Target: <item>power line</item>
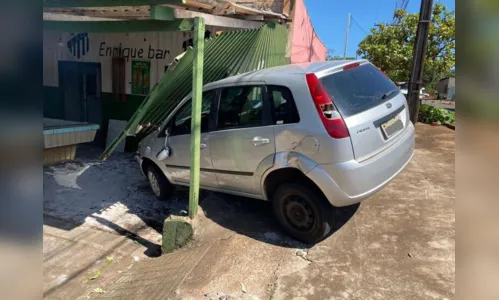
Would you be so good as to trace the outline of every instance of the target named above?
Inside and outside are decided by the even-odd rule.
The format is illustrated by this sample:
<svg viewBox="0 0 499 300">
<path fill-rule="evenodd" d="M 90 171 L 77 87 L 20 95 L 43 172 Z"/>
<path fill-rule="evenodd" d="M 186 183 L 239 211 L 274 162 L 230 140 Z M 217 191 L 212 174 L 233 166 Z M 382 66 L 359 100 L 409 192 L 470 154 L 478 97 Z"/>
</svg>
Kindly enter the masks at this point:
<svg viewBox="0 0 499 300">
<path fill-rule="evenodd" d="M 351 27 L 351 21 L 353 21 L 359 29 L 365 33 L 367 35 L 369 35 L 369 33 L 361 27 L 359 23 L 352 17 L 351 13 L 348 14 L 348 19 L 346 29 L 345 45 L 344 52 L 344 59 L 346 59 L 348 42 L 349 36 L 349 30 Z"/>
<path fill-rule="evenodd" d="M 407 6 L 408 6 L 409 0 L 405 0 L 402 5 L 402 9 L 405 10 L 406 10 Z"/>
<path fill-rule="evenodd" d="M 393 12 L 393 16 L 394 16 L 393 18 L 392 25 L 395 25 L 397 23 L 397 19 L 395 18 L 395 14 L 398 9 L 400 4 L 400 0 L 397 0 L 395 3 L 394 11 Z"/>
<path fill-rule="evenodd" d="M 351 18 L 355 24 L 356 24 L 358 28 L 362 30 L 366 35 L 369 35 L 369 33 L 361 27 L 357 21 L 352 17 Z"/>
<path fill-rule="evenodd" d="M 402 10 L 406 10 L 407 6 L 409 2 L 409 0 L 397 0 L 395 5 L 394 14 L 395 16 L 395 12 L 400 9 Z M 395 17 L 394 17 L 392 24 L 392 25 L 396 25 L 398 21 Z"/>
</svg>

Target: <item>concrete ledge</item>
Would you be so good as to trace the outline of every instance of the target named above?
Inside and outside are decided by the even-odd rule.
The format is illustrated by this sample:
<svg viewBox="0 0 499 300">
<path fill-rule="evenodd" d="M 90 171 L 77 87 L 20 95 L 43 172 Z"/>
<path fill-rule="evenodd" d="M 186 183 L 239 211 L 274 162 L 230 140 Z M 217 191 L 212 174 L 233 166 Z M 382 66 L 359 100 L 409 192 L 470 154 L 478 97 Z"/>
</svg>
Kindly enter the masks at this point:
<svg viewBox="0 0 499 300">
<path fill-rule="evenodd" d="M 74 160 L 76 151 L 76 145 L 69 145 L 67 146 L 58 147 L 52 148 L 45 148 L 43 151 L 44 160 L 43 163 L 45 165 L 49 165 L 54 164 L 59 162 L 70 161 Z"/>
<path fill-rule="evenodd" d="M 192 239 L 194 231 L 192 221 L 187 217 L 169 217 L 164 221 L 162 243 L 162 254 L 170 253 L 179 248 L 185 245 L 188 241 Z"/>
</svg>

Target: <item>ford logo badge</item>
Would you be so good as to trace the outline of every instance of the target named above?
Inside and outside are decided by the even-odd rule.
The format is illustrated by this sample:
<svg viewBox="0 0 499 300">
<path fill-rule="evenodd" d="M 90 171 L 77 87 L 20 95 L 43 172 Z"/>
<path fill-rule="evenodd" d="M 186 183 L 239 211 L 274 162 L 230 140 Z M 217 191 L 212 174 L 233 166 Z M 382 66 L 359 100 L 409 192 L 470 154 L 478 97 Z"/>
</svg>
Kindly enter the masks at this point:
<svg viewBox="0 0 499 300">
<path fill-rule="evenodd" d="M 392 106 L 392 104 L 391 103 L 387 103 L 386 106 L 389 110 Z"/>
</svg>

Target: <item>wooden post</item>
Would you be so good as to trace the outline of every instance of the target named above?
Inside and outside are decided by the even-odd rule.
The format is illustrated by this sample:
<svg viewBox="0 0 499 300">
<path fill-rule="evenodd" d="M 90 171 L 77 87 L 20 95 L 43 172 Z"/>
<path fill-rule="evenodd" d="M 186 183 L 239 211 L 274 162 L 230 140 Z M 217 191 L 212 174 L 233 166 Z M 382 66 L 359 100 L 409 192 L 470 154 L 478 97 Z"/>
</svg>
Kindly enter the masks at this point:
<svg viewBox="0 0 499 300">
<path fill-rule="evenodd" d="M 408 85 L 407 97 L 407 101 L 409 105 L 410 119 L 414 125 L 417 123 L 418 119 L 420 105 L 420 101 L 419 97 L 423 82 L 423 78 L 424 64 L 425 60 L 432 13 L 432 0 L 422 0 L 421 2 L 418 26 L 417 28 L 415 42 L 413 49 L 413 58 L 411 72 Z"/>
<path fill-rule="evenodd" d="M 201 119 L 202 99 L 203 77 L 204 44 L 205 28 L 205 23 L 203 18 L 196 17 L 194 21 L 194 52 L 193 71 L 192 94 L 191 132 L 190 180 L 189 201 L 189 216 L 192 220 L 196 216 L 198 207 L 200 168 L 200 129 Z"/>
</svg>

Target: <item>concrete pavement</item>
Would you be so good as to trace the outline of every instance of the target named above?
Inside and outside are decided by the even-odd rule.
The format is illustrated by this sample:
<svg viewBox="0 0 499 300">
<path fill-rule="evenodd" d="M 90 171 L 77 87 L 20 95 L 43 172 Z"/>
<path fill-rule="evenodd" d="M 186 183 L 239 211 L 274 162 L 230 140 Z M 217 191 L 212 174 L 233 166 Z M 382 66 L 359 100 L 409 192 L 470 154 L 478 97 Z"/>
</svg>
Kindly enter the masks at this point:
<svg viewBox="0 0 499 300">
<path fill-rule="evenodd" d="M 418 124 L 416 150 L 413 160 L 404 171 L 383 190 L 360 205 L 338 209 L 336 232 L 321 243 L 311 246 L 299 243 L 284 235 L 273 218 L 269 204 L 265 202 L 212 193 L 208 193 L 201 202 L 202 214 L 199 218 L 195 240 L 185 248 L 157 258 L 147 258 L 137 261 L 133 260 L 134 253 L 142 253 L 144 249 L 111 251 L 123 254 L 114 272 L 103 271 L 102 281 L 94 280 L 87 286 L 77 281 L 72 285 L 91 298 L 134 299 L 452 299 L 455 292 L 455 242 L 454 175 L 455 131 L 447 128 Z M 100 261 L 108 249 L 123 249 L 110 243 L 87 261 Z M 70 289 L 67 283 L 64 296 L 78 296 L 77 292 Z M 101 286 L 104 294 L 86 293 Z M 45 290 L 50 290 L 55 278 L 48 281 Z M 83 254 L 80 259 L 85 270 L 92 269 L 85 266 Z M 90 235 L 87 240 L 96 240 Z"/>
<path fill-rule="evenodd" d="M 296 255 L 297 246 L 274 245 L 247 239 L 244 234 L 234 236 L 221 245 L 221 249 L 211 248 L 212 253 L 223 252 L 218 259 L 212 256 L 212 262 L 206 263 L 205 270 L 198 266 L 200 272 L 193 272 L 189 281 L 185 281 L 180 290 L 190 296 L 201 298 L 204 292 L 220 291 L 233 295 L 240 291 L 239 282 L 245 282 L 260 299 L 453 299 L 455 291 L 455 209 L 454 170 L 455 132 L 444 127 L 432 127 L 418 123 L 416 153 L 408 168 L 382 191 L 358 207 L 344 208 L 338 211 L 338 217 L 345 222 L 330 238 L 306 250 L 305 259 Z"/>
<path fill-rule="evenodd" d="M 455 261 L 455 217 L 454 204 L 455 200 L 454 181 L 454 132 L 444 127 L 434 127 L 423 125 L 417 125 L 417 148 L 414 159 L 407 169 L 384 190 L 363 204 L 349 222 L 331 237 L 312 248 L 308 253 L 311 265 L 297 272 L 278 279 L 278 287 L 272 299 L 454 299 Z"/>
<path fill-rule="evenodd" d="M 119 274 L 125 270 L 137 259 L 142 259 L 147 248 L 126 237 L 86 227 L 78 227 L 68 230 L 66 222 L 45 216 L 43 230 L 43 259 L 44 275 L 43 296 L 47 299 L 85 299 L 95 288 L 104 288 L 118 278 Z"/>
</svg>

